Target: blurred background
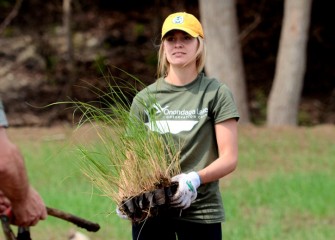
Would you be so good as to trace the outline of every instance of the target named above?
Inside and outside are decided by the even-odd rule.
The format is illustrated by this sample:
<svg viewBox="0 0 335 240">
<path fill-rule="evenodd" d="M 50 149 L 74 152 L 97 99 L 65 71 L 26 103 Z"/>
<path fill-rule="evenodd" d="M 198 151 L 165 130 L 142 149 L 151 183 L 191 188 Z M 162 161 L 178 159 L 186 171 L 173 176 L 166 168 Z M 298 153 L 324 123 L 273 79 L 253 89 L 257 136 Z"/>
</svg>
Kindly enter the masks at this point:
<svg viewBox="0 0 335 240">
<path fill-rule="evenodd" d="M 73 110 L 65 104 L 47 105 L 59 102 L 73 100 L 88 102 L 102 100 L 93 92 L 97 90 L 108 91 L 109 81 L 134 81 L 134 76 L 147 85 L 156 80 L 157 49 L 160 43 L 160 31 L 164 18 L 175 11 L 187 11 L 200 19 L 204 27 L 208 51 L 208 56 L 205 72 L 225 83 L 232 89 L 241 115 L 239 131 L 239 168 L 233 175 L 223 179 L 220 184 L 227 217 L 223 230 L 224 239 L 253 240 L 283 239 L 294 240 L 300 239 L 321 240 L 335 239 L 335 191 L 334 171 L 335 139 L 335 40 L 332 1 L 322 0 L 184 0 L 119 0 L 48 0 L 0 0 L 0 96 L 3 101 L 11 128 L 8 129 L 9 135 L 21 148 L 26 161 L 31 183 L 42 195 L 47 205 L 63 210 L 99 223 L 102 229 L 97 233 L 88 233 L 92 240 L 113 239 L 131 239 L 130 222 L 121 220 L 116 216 L 113 202 L 95 190 L 80 171 L 78 146 L 94 146 L 100 142 L 93 127 L 85 126 L 79 129 L 73 128 Z M 57 240 L 68 239 L 71 224 L 51 218 L 32 229 L 33 239 Z M 132 100 L 133 94 L 127 92 L 126 97 Z"/>
<path fill-rule="evenodd" d="M 48 104 L 71 99 L 86 101 L 95 101 L 97 97 L 82 86 L 93 85 L 102 89 L 106 89 L 106 81 L 102 79 L 106 75 L 126 79 L 130 76 L 114 68 L 119 68 L 133 75 L 146 84 L 152 83 L 155 79 L 157 56 L 157 47 L 160 42 L 160 28 L 166 16 L 175 11 L 186 11 L 195 15 L 203 22 L 209 50 L 208 56 L 210 65 L 205 67 L 208 75 L 217 77 L 231 87 L 237 100 L 242 116 L 242 123 L 250 123 L 258 125 L 294 125 L 311 126 L 321 124 L 333 124 L 335 120 L 335 57 L 335 39 L 331 1 L 322 0 L 314 1 L 257 0 L 251 1 L 242 0 L 208 1 L 149 0 L 143 1 L 129 0 L 119 1 L 101 0 L 97 1 L 61 0 L 42 1 L 38 0 L 0 0 L 0 95 L 5 105 L 9 120 L 12 126 L 48 126 L 61 122 L 72 121 L 72 111 L 61 106 L 43 107 Z M 275 90 L 275 80 L 294 84 L 287 87 L 290 91 L 279 97 L 273 93 L 274 99 L 283 99 L 294 103 L 282 102 L 278 109 L 270 99 L 271 92 L 279 92 L 284 88 Z M 281 46 L 285 18 L 298 29 L 297 34 Z M 277 119 L 276 112 L 282 116 L 288 108 L 294 112 L 280 123 L 271 121 L 271 117 Z M 282 49 L 285 61 L 294 69 L 287 69 L 279 63 L 279 53 Z M 290 6 L 285 13 L 285 6 L 295 1 L 297 6 Z M 285 49 L 296 49 L 296 53 L 284 53 Z M 221 63 L 222 69 L 229 68 L 224 72 L 217 72 Z M 231 76 L 236 71 L 237 81 Z"/>
</svg>

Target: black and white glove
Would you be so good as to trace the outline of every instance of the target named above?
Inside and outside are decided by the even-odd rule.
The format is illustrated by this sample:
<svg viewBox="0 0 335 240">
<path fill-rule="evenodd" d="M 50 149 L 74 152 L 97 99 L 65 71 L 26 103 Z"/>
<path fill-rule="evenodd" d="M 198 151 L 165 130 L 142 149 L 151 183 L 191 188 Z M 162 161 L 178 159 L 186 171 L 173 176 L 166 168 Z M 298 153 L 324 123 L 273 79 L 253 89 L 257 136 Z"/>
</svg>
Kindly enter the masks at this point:
<svg viewBox="0 0 335 240">
<path fill-rule="evenodd" d="M 129 219 L 127 215 L 120 210 L 119 207 L 116 207 L 116 213 L 121 219 L 125 219 L 128 220 Z"/>
<path fill-rule="evenodd" d="M 171 198 L 171 206 L 176 207 L 184 209 L 188 208 L 195 199 L 196 199 L 197 195 L 197 189 L 200 185 L 201 184 L 201 180 L 199 176 L 196 172 L 195 173 L 194 171 L 187 174 L 183 173 L 172 177 L 172 182 L 178 182 L 179 184 L 178 188 L 176 192 Z"/>
</svg>

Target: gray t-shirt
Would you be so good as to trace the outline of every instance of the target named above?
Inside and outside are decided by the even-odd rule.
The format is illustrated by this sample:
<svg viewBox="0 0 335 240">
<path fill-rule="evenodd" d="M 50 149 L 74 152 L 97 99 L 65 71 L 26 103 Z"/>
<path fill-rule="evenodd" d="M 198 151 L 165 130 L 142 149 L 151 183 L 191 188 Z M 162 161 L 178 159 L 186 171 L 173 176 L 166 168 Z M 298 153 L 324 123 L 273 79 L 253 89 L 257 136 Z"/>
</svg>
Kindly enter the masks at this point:
<svg viewBox="0 0 335 240">
<path fill-rule="evenodd" d="M 202 72 L 193 82 L 184 86 L 176 86 L 168 84 L 162 77 L 136 95 L 131 108 L 131 112 L 141 118 L 153 130 L 163 134 L 168 133 L 172 134 L 176 144 L 180 144 L 181 148 L 181 157 L 180 162 L 182 172 L 186 173 L 192 171 L 197 171 L 206 167 L 218 158 L 218 153 L 214 125 L 218 123 L 232 118 L 239 119 L 239 115 L 235 104 L 231 92 L 225 84 L 221 83 L 215 79 L 211 79 L 205 76 Z M 216 223 L 224 220 L 224 213 L 221 195 L 219 189 L 219 181 L 215 181 L 207 184 L 201 185 L 198 189 L 198 194 L 197 198 L 188 209 L 182 211 L 181 218 L 190 221 L 202 223 Z M 155 112 L 155 124 L 150 124 L 150 116 L 145 111 Z"/>
<path fill-rule="evenodd" d="M 8 125 L 7 119 L 5 114 L 3 105 L 1 99 L 0 100 L 0 126 L 4 126 L 7 127 Z"/>
</svg>

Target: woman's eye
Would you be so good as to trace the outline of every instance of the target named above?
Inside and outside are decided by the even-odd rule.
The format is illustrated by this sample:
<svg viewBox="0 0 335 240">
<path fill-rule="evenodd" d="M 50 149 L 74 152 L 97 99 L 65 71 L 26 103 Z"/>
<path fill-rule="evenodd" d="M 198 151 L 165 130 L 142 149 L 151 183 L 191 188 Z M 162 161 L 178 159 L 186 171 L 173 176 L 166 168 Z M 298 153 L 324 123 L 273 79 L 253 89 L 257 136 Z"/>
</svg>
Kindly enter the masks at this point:
<svg viewBox="0 0 335 240">
<path fill-rule="evenodd" d="M 179 40 L 180 41 L 189 41 L 193 39 L 193 37 L 187 34 L 187 35 L 182 36 L 178 37 L 174 36 L 168 36 L 166 37 L 166 41 L 171 42 L 175 42 Z"/>
<path fill-rule="evenodd" d="M 166 40 L 170 42 L 174 41 L 174 38 L 172 37 L 167 37 Z"/>
</svg>

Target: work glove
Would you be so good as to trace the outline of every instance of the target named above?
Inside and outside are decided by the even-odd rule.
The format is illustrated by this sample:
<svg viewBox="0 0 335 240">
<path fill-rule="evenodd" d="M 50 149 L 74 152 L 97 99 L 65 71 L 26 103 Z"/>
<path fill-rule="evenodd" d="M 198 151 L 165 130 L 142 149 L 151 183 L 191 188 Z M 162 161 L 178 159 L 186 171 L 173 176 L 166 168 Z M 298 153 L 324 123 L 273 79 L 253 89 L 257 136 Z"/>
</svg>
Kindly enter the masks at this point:
<svg viewBox="0 0 335 240">
<path fill-rule="evenodd" d="M 171 202 L 170 202 L 173 207 L 176 207 L 184 209 L 188 208 L 195 199 L 196 199 L 197 195 L 197 188 L 200 186 L 201 182 L 199 175 L 195 172 L 194 171 L 187 174 L 183 173 L 172 177 L 172 182 L 178 182 L 179 184 L 178 188 L 176 192 L 171 198 Z"/>
<path fill-rule="evenodd" d="M 127 215 L 120 210 L 118 206 L 116 208 L 116 214 L 122 219 L 129 219 Z"/>
</svg>

